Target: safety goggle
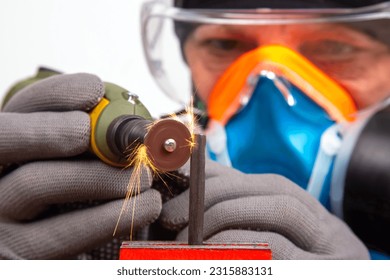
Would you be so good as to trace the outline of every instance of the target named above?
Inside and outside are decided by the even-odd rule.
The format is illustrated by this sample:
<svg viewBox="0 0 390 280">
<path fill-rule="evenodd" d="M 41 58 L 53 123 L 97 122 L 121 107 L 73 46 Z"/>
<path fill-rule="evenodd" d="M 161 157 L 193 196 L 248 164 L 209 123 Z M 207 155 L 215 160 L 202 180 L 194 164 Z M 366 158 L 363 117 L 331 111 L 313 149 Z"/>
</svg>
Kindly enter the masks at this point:
<svg viewBox="0 0 390 280">
<path fill-rule="evenodd" d="M 144 50 L 150 70 L 160 87 L 174 100 L 180 103 L 186 104 L 191 94 L 195 91 L 189 66 L 190 61 L 186 51 L 187 45 L 192 43 L 195 50 L 195 59 L 202 60 L 210 72 L 221 73 L 228 68 L 230 64 L 242 54 L 256 48 L 261 42 L 261 36 L 269 38 L 275 35 L 274 30 L 285 30 L 284 37 L 295 37 L 301 44 L 296 46 L 298 52 L 305 56 L 325 72 L 337 80 L 346 80 L 364 76 L 363 69 L 380 59 L 382 54 L 387 54 L 390 43 L 390 2 L 359 8 L 347 9 L 343 8 L 331 9 L 265 9 L 241 10 L 185 9 L 172 7 L 168 1 L 151 1 L 143 4 L 142 15 L 142 30 Z M 229 45 L 236 44 L 234 40 L 238 41 L 237 52 L 230 56 L 225 53 L 218 53 L 218 49 L 229 49 Z M 390 62 L 387 68 L 390 75 Z M 352 34 L 347 34 L 350 29 Z M 288 47 L 288 42 L 280 42 L 285 43 Z"/>
</svg>

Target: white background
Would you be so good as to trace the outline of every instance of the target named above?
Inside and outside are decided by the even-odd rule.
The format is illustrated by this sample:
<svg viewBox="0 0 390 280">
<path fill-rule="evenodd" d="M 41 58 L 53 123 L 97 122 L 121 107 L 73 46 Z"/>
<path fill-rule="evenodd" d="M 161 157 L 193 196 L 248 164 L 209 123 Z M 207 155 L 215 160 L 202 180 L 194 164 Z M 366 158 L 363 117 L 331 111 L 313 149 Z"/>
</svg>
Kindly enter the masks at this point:
<svg viewBox="0 0 390 280">
<path fill-rule="evenodd" d="M 142 49 L 140 25 L 140 11 L 143 0 L 36 0 L 32 1 L 24 0 L 0 0 L 0 97 L 18 80 L 34 75 L 38 66 L 47 66 L 66 73 L 88 72 L 98 75 L 102 80 L 115 83 L 139 95 L 141 100 L 155 117 L 163 113 L 171 112 L 180 108 L 163 94 L 154 82 L 147 68 Z"/>
</svg>

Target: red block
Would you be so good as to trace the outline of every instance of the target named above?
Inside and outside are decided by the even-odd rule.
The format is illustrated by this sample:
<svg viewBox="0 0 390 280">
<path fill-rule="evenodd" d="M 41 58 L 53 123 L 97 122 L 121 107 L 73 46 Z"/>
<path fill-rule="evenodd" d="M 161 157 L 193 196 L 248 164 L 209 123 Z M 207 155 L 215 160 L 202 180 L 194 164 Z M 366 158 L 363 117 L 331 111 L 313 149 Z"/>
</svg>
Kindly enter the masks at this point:
<svg viewBox="0 0 390 280">
<path fill-rule="evenodd" d="M 267 243 L 247 244 L 210 244 L 206 243 L 202 245 L 191 245 L 178 243 L 134 241 L 123 242 L 120 251 L 120 260 L 269 260 L 273 257 Z"/>
</svg>

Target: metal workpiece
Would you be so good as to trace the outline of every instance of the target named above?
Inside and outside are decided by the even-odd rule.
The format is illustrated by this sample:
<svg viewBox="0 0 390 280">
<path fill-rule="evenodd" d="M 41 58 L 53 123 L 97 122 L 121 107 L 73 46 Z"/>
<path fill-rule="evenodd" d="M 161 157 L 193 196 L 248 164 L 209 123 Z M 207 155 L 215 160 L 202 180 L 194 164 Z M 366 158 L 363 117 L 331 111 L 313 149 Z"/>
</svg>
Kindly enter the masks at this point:
<svg viewBox="0 0 390 280">
<path fill-rule="evenodd" d="M 189 220 L 188 243 L 190 245 L 203 245 L 203 235 L 204 213 L 205 182 L 205 154 L 206 136 L 201 134 L 195 134 L 195 145 L 192 152 L 190 163 L 190 188 L 189 211 Z"/>
</svg>

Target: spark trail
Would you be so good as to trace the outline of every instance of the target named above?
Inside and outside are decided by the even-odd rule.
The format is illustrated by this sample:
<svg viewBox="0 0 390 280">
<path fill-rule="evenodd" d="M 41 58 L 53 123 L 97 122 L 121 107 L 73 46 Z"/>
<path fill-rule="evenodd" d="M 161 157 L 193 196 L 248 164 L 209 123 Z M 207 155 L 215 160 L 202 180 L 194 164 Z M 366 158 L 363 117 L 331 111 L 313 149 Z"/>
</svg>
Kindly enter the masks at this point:
<svg viewBox="0 0 390 280">
<path fill-rule="evenodd" d="M 121 208 L 120 212 L 113 234 L 114 237 L 119 227 L 119 224 L 123 214 L 128 207 L 130 201 L 133 200 L 131 212 L 130 241 L 132 241 L 136 203 L 137 203 L 137 198 L 141 191 L 141 182 L 145 173 L 146 179 L 150 181 L 153 180 L 153 176 L 159 176 L 162 180 L 161 173 L 170 174 L 167 172 L 163 172 L 156 167 L 151 159 L 149 158 L 147 146 L 143 144 L 138 144 L 136 147 L 131 149 L 128 158 L 129 163 L 125 168 L 133 167 L 133 170 L 127 187 L 127 191 L 124 202 Z M 185 113 L 179 117 L 175 114 L 170 115 L 171 118 L 184 124 L 188 129 L 192 137 L 187 141 L 191 151 L 195 145 L 195 132 L 197 128 L 197 123 L 194 114 L 193 103 L 191 98 L 190 105 L 186 107 Z M 155 124 L 160 120 L 157 120 L 148 127 L 148 131 Z M 163 179 L 162 181 L 169 190 L 169 187 Z M 130 145 L 131 147 L 135 145 Z"/>
</svg>

